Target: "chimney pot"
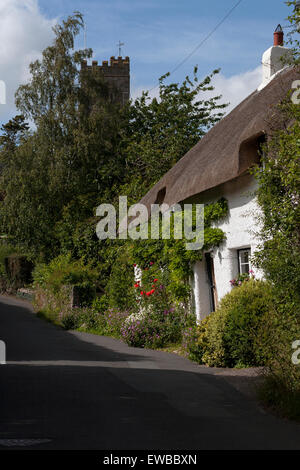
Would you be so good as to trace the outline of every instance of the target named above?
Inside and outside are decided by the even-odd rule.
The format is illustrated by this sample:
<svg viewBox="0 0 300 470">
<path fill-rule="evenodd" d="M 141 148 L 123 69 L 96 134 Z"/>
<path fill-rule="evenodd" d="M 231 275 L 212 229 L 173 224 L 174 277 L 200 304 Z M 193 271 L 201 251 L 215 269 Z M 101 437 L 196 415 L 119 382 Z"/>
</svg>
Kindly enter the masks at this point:
<svg viewBox="0 0 300 470">
<path fill-rule="evenodd" d="M 283 46 L 284 40 L 284 34 L 281 25 L 279 24 L 276 29 L 274 33 L 274 46 Z"/>
</svg>

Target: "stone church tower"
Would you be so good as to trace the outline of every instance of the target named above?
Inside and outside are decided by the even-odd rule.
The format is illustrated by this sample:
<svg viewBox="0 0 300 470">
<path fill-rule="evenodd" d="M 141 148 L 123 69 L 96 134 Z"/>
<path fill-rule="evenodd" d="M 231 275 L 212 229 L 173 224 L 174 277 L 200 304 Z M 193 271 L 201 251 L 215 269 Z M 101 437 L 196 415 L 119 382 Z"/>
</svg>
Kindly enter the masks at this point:
<svg viewBox="0 0 300 470">
<path fill-rule="evenodd" d="M 98 65 L 98 61 L 92 61 L 92 65 L 88 65 L 86 60 L 82 62 L 81 67 L 82 72 L 86 72 L 94 74 L 99 77 L 101 76 L 108 85 L 111 98 L 114 101 L 124 104 L 130 99 L 130 60 L 128 56 L 123 59 L 122 57 L 115 58 L 111 56 L 110 63 L 107 61 L 102 61 L 102 65 Z"/>
</svg>

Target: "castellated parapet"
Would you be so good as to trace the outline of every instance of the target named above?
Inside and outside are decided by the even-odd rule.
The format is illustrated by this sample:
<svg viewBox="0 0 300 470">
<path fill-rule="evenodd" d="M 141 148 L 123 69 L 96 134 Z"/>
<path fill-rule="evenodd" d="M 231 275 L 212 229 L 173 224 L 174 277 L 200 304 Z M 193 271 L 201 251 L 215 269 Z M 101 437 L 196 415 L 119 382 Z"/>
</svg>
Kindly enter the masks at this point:
<svg viewBox="0 0 300 470">
<path fill-rule="evenodd" d="M 81 66 L 82 72 L 87 72 L 95 74 L 100 75 L 104 78 L 104 81 L 108 84 L 111 91 L 117 102 L 124 104 L 130 99 L 130 60 L 128 56 L 124 58 L 120 57 L 117 58 L 113 57 L 110 58 L 110 63 L 107 61 L 103 61 L 102 65 L 98 65 L 98 61 L 93 60 L 92 65 L 88 65 L 86 60 L 82 61 Z"/>
</svg>

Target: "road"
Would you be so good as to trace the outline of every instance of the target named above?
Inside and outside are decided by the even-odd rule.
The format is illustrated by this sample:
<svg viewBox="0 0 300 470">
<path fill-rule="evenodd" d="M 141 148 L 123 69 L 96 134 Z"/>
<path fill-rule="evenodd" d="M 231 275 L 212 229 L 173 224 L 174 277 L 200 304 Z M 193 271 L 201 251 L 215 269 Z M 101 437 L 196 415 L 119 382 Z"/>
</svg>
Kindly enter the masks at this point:
<svg viewBox="0 0 300 470">
<path fill-rule="evenodd" d="M 221 449 L 300 449 L 300 426 L 277 418 L 265 412 L 230 385 L 224 378 L 213 374 L 207 369 L 175 355 L 156 351 L 130 348 L 121 342 L 114 339 L 76 332 L 67 332 L 36 317 L 28 303 L 1 296 L 0 301 L 0 338 L 7 344 L 7 365 L 0 365 L 0 449 L 14 449 L 34 438 L 32 449 L 51 450 L 95 449 L 99 450 L 168 449 L 202 450 Z M 17 439 L 13 447 L 11 439 Z"/>
</svg>

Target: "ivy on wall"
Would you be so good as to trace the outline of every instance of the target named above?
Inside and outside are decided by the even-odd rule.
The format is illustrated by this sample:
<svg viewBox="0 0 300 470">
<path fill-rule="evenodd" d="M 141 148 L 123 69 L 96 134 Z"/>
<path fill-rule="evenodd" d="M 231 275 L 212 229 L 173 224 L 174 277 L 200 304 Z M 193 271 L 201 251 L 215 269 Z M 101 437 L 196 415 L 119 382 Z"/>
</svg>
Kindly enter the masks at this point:
<svg viewBox="0 0 300 470">
<path fill-rule="evenodd" d="M 164 287 L 171 302 L 188 303 L 190 298 L 190 277 L 192 273 L 192 267 L 195 262 L 202 259 L 203 251 L 207 250 L 218 245 L 225 240 L 225 234 L 220 228 L 212 227 L 213 223 L 225 217 L 228 213 L 228 204 L 226 199 L 222 198 L 216 202 L 206 205 L 204 209 L 204 247 L 200 250 L 186 250 L 186 244 L 188 240 L 184 238 L 177 240 L 172 237 L 172 229 L 170 239 L 166 240 L 162 239 L 156 240 L 151 239 L 143 240 L 127 240 L 123 245 L 118 247 L 118 254 L 111 272 L 106 291 L 111 306 L 121 308 L 134 308 L 137 300 L 133 294 L 133 277 L 135 265 L 141 268 L 142 274 L 141 286 L 149 285 L 150 291 L 153 279 L 157 279 Z"/>
</svg>

